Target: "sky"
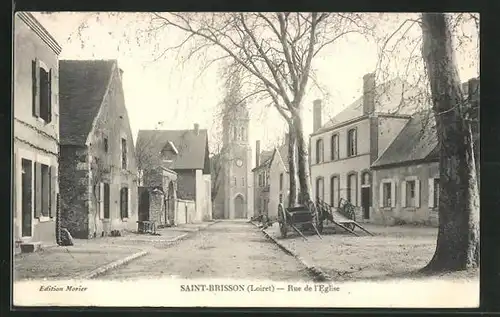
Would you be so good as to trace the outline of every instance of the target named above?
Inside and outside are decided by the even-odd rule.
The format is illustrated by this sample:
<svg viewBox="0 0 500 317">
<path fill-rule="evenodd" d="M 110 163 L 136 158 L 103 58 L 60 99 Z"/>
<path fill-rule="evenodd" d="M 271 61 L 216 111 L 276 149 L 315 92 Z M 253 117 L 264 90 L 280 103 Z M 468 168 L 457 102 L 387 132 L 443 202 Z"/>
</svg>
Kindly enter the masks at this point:
<svg viewBox="0 0 500 317">
<path fill-rule="evenodd" d="M 34 12 L 34 15 L 63 48 L 59 59 L 117 59 L 119 66 L 124 72 L 123 82 L 126 106 L 129 114 L 131 128 L 135 140 L 139 129 L 154 129 L 161 120 L 163 129 L 191 129 L 195 123 L 210 131 L 214 130 L 215 113 L 218 105 L 223 99 L 222 81 L 218 74 L 218 69 L 213 67 L 200 74 L 202 60 L 182 64 L 173 51 L 157 59 L 162 47 L 173 46 L 184 36 L 180 31 L 169 31 L 144 41 L 139 41 L 138 31 L 145 29 L 150 22 L 148 14 L 131 13 L 101 14 L 85 12 L 58 12 L 43 14 Z M 314 99 L 324 99 L 323 123 L 361 96 L 363 75 L 376 69 L 378 60 L 377 45 L 358 35 L 350 35 L 323 51 L 314 62 L 318 81 L 325 91 L 321 92 L 313 87 L 308 90 L 304 100 L 305 106 L 304 128 L 307 135 L 312 133 L 312 105 Z M 252 103 L 250 107 L 251 118 L 250 129 L 250 144 L 255 152 L 255 140 L 261 140 L 261 149 L 269 148 L 285 134 L 286 124 L 275 109 Z M 478 75 L 479 59 L 473 56 L 473 41 L 456 50 L 459 72 L 462 82 Z M 379 21 L 388 33 L 396 28 L 409 14 L 390 14 L 390 18 Z M 417 38 L 421 35 L 421 29 L 415 25 L 408 33 Z M 466 34 L 474 34 L 474 25 L 464 25 Z M 390 66 L 397 58 L 397 53 L 387 59 Z M 83 23 L 85 27 L 79 35 L 78 30 Z"/>
</svg>

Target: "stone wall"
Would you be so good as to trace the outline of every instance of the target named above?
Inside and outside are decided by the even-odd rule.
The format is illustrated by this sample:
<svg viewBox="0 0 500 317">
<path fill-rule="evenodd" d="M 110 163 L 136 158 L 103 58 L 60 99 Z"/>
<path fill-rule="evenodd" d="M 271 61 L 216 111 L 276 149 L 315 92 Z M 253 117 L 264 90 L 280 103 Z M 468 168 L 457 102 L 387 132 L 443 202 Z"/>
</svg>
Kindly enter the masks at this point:
<svg viewBox="0 0 500 317">
<path fill-rule="evenodd" d="M 88 203 L 89 195 L 88 190 L 89 174 L 89 170 L 87 150 L 85 147 L 71 146 L 61 146 L 59 165 L 60 199 L 61 223 L 62 227 L 67 228 L 74 238 L 87 238 L 89 234 L 88 225 Z"/>
</svg>

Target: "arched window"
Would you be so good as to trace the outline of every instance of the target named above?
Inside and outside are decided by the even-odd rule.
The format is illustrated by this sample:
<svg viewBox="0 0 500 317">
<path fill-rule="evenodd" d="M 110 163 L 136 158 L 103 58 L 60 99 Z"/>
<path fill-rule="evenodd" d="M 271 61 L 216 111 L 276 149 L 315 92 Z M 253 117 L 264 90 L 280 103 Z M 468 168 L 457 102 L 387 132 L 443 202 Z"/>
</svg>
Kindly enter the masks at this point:
<svg viewBox="0 0 500 317">
<path fill-rule="evenodd" d="M 318 139 L 316 142 L 316 163 L 318 164 L 323 162 L 324 151 L 323 148 L 323 141 L 322 139 Z"/>
<path fill-rule="evenodd" d="M 354 173 L 347 175 L 347 200 L 352 204 L 357 207 L 357 175 Z"/>
<path fill-rule="evenodd" d="M 324 200 L 324 179 L 321 177 L 320 177 L 316 179 L 316 198 L 322 201 Z"/>
<path fill-rule="evenodd" d="M 338 176 L 332 176 L 330 180 L 330 205 L 333 207 L 338 207 L 339 203 L 339 180 Z"/>
<path fill-rule="evenodd" d="M 347 143 L 348 147 L 347 149 L 348 157 L 355 156 L 357 155 L 357 133 L 356 129 L 350 129 L 348 132 L 348 138 Z"/>
<path fill-rule="evenodd" d="M 337 160 L 339 157 L 339 141 L 338 143 L 339 138 L 338 134 L 334 134 L 331 138 L 331 160 Z"/>
</svg>

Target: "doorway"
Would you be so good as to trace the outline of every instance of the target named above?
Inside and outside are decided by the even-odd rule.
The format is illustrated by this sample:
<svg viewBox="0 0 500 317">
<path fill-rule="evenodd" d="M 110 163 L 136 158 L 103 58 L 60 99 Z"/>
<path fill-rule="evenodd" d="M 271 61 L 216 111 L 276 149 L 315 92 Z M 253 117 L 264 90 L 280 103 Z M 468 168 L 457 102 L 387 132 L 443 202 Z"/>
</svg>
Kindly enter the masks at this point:
<svg viewBox="0 0 500 317">
<path fill-rule="evenodd" d="M 138 220 L 141 221 L 148 221 L 149 219 L 150 201 L 150 197 L 149 193 L 148 188 L 144 187 L 139 187 L 139 205 Z"/>
<path fill-rule="evenodd" d="M 171 181 L 168 186 L 167 195 L 167 221 L 169 224 L 173 224 L 175 219 L 175 202 L 174 189 L 174 185 L 172 181 Z"/>
<path fill-rule="evenodd" d="M 235 197 L 234 202 L 235 218 L 238 219 L 246 218 L 245 205 L 245 203 L 243 198 L 241 195 L 237 195 L 239 196 Z"/>
<path fill-rule="evenodd" d="M 370 204 L 371 206 L 370 199 L 371 201 L 370 192 L 370 187 L 362 187 L 361 195 L 362 203 L 363 215 L 363 219 L 369 219 L 370 217 Z"/>
<path fill-rule="evenodd" d="M 22 197 L 22 204 L 21 208 L 22 210 L 21 219 L 22 233 L 22 237 L 32 237 L 32 163 L 30 160 L 22 159 L 22 177 L 21 181 L 22 191 L 21 195 Z"/>
</svg>

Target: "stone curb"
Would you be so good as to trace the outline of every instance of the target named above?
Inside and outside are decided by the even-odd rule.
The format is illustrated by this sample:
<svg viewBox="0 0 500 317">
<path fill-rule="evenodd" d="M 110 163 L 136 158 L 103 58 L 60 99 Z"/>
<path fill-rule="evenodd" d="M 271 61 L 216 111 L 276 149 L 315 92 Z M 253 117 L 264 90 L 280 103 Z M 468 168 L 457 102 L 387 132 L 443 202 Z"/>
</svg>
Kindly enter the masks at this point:
<svg viewBox="0 0 500 317">
<path fill-rule="evenodd" d="M 141 251 L 119 260 L 110 263 L 106 265 L 100 267 L 94 270 L 87 274 L 84 274 L 77 278 L 78 279 L 92 279 L 107 272 L 108 271 L 114 269 L 118 267 L 126 264 L 133 260 L 146 255 L 150 252 L 148 251 Z"/>
<path fill-rule="evenodd" d="M 309 264 L 308 262 L 295 252 L 288 248 L 274 237 L 264 230 L 260 229 L 262 233 L 263 232 L 265 236 L 276 244 L 282 250 L 289 255 L 293 256 L 297 260 L 309 271 L 311 275 L 313 275 L 318 282 L 332 281 L 331 277 L 319 268 Z M 255 222 L 251 221 L 249 222 L 258 228 L 258 225 Z"/>
</svg>

